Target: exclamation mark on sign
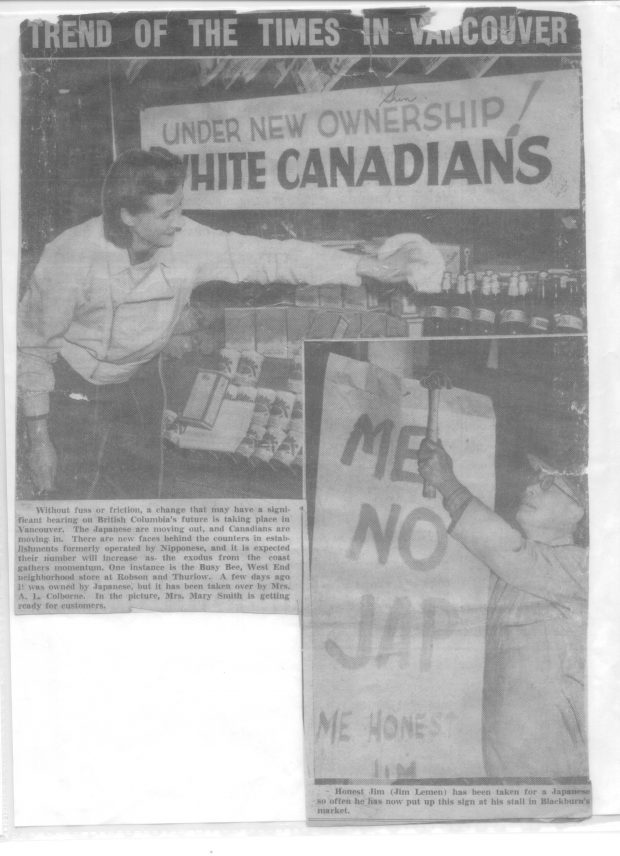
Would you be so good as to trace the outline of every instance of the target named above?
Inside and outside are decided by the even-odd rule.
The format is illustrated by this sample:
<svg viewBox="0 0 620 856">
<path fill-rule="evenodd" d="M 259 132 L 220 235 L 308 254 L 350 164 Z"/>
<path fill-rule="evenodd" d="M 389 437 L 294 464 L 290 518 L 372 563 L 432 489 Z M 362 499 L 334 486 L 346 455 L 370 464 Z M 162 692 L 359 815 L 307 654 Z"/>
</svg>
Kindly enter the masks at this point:
<svg viewBox="0 0 620 856">
<path fill-rule="evenodd" d="M 514 137 L 519 133 L 520 127 L 520 123 L 536 94 L 542 85 L 543 81 L 539 79 L 532 84 L 529 92 L 522 110 L 518 118 L 517 122 L 512 125 L 508 131 L 506 136 L 509 138 Z"/>
</svg>

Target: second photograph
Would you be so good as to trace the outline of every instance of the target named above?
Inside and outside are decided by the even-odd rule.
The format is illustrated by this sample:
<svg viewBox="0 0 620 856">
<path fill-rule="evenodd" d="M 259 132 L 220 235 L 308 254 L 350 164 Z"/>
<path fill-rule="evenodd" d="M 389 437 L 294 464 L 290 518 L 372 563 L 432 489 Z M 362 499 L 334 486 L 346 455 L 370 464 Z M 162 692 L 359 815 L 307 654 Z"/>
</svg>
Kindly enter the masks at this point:
<svg viewBox="0 0 620 856">
<path fill-rule="evenodd" d="M 313 820 L 392 821 L 576 818 L 590 814 L 586 727 L 585 666 L 588 591 L 587 410 L 586 340 L 582 336 L 480 340 L 305 344 L 307 477 L 310 553 L 304 600 L 306 734 L 309 766 L 308 811 Z"/>
</svg>

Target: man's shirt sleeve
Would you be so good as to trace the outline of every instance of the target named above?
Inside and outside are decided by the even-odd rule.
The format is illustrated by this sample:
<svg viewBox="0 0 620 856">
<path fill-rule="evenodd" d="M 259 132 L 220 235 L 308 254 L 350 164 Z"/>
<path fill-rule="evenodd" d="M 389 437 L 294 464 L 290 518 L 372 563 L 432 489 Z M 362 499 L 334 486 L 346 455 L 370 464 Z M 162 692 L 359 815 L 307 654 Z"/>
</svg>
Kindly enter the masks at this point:
<svg viewBox="0 0 620 856">
<path fill-rule="evenodd" d="M 64 335 L 71 325 L 78 300 L 78 288 L 75 266 L 58 245 L 54 243 L 46 247 L 33 275 L 29 288 L 23 297 L 18 308 L 18 389 L 24 415 L 29 416 L 45 415 L 49 410 L 49 394 L 54 388 L 53 364 L 62 346 Z"/>
<path fill-rule="evenodd" d="M 576 545 L 552 546 L 527 539 L 476 498 L 472 498 L 467 504 L 451 530 L 451 534 L 471 552 L 487 565 L 492 572 L 512 586 L 555 603 L 565 604 L 570 601 L 586 599 L 587 593 L 586 551 Z"/>
</svg>

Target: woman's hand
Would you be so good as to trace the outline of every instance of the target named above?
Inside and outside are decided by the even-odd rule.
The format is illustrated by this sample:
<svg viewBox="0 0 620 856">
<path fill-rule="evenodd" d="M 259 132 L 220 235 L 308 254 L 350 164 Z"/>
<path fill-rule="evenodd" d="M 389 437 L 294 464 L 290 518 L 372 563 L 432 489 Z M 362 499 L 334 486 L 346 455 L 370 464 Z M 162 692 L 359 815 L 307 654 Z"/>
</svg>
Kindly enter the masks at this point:
<svg viewBox="0 0 620 856">
<path fill-rule="evenodd" d="M 408 262 L 408 257 L 406 252 L 402 251 L 391 256 L 387 259 L 381 261 L 377 258 L 373 256 L 361 256 L 357 268 L 357 272 L 360 276 L 372 279 L 385 285 L 392 287 L 406 283 L 407 279 L 407 275 L 406 271 Z"/>
<path fill-rule="evenodd" d="M 28 421 L 29 452 L 27 460 L 34 488 L 37 493 L 53 491 L 57 468 L 57 454 L 49 436 L 46 418 Z"/>
</svg>

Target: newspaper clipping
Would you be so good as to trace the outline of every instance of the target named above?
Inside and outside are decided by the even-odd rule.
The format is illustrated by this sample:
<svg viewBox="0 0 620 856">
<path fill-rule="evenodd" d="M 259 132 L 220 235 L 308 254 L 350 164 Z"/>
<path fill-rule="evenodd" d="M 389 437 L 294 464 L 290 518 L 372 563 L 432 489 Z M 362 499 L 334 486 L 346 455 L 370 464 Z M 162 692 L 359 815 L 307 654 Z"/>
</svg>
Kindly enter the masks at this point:
<svg viewBox="0 0 620 856">
<path fill-rule="evenodd" d="M 18 319 L 15 614 L 124 613 L 132 610 L 298 612 L 303 603 L 308 818 L 323 823 L 583 818 L 590 814 L 584 668 L 587 615 L 587 362 L 580 33 L 576 15 L 539 8 L 469 7 L 451 29 L 437 29 L 427 8 L 365 11 L 167 12 L 70 15 L 21 23 L 21 256 Z"/>
</svg>

